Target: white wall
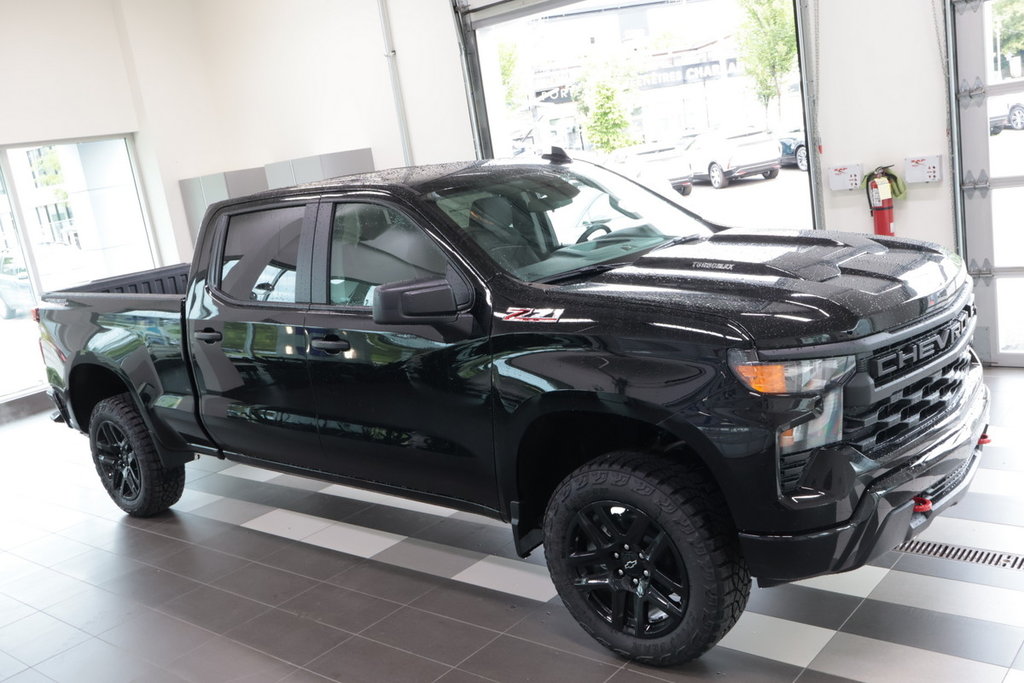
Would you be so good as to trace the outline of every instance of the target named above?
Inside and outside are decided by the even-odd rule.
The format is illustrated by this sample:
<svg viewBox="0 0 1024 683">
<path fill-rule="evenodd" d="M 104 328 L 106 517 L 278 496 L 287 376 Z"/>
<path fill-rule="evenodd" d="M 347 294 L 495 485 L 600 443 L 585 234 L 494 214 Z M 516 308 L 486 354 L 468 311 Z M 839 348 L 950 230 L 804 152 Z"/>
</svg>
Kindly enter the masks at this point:
<svg viewBox="0 0 1024 683">
<path fill-rule="evenodd" d="M 947 117 L 947 84 L 943 70 L 946 58 L 942 0 L 836 2 L 832 0 L 811 0 L 812 10 L 820 13 L 820 62 L 818 114 L 822 147 L 821 164 L 826 228 L 870 233 L 873 227 L 864 191 L 840 192 L 829 190 L 824 173 L 832 166 L 861 163 L 866 174 L 879 165 L 895 164 L 893 171 L 905 178 L 904 160 L 911 155 L 942 154 L 944 179 L 938 184 L 910 184 L 907 199 L 895 201 L 895 235 L 932 241 L 954 248 L 954 209 L 951 189 L 950 144 Z M 932 6 L 939 23 L 937 35 Z M 814 65 L 813 53 L 808 61 Z"/>
<path fill-rule="evenodd" d="M 90 136 L 135 133 L 137 156 L 161 261 L 170 263 L 191 257 L 191 244 L 178 183 L 180 179 L 354 148 L 371 147 L 377 167 L 402 166 L 403 158 L 376 0 L 54 0 L 46 3 L 0 0 L 0 91 L 6 106 L 0 109 L 0 146 Z M 414 160 L 420 164 L 474 156 L 454 21 L 447 0 L 390 0 L 394 42 L 409 117 Z"/>
</svg>

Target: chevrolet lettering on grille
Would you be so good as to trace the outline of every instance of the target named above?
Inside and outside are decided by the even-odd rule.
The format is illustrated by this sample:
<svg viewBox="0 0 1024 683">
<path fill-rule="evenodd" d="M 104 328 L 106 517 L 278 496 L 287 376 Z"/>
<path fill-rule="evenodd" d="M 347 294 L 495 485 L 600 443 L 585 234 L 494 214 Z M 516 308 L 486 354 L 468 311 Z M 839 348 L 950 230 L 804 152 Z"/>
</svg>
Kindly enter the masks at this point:
<svg viewBox="0 0 1024 683">
<path fill-rule="evenodd" d="M 965 310 L 959 317 L 947 323 L 930 334 L 871 359 L 869 368 L 873 378 L 879 379 L 914 366 L 939 355 L 955 345 L 967 330 L 970 314 Z"/>
</svg>

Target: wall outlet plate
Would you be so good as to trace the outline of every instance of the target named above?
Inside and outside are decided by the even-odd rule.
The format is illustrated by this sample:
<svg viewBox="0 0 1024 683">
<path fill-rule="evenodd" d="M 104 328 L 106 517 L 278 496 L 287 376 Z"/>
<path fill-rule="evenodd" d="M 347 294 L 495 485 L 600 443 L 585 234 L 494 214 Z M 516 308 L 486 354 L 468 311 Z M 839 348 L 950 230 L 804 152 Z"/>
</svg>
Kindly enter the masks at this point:
<svg viewBox="0 0 1024 683">
<path fill-rule="evenodd" d="M 834 166 L 828 169 L 829 188 L 836 191 L 844 191 L 857 190 L 861 189 L 862 172 L 862 168 L 861 164 L 846 164 L 848 165 Z"/>
<path fill-rule="evenodd" d="M 906 157 L 905 162 L 905 179 L 907 183 L 934 183 L 942 180 L 942 155 L 923 155 L 921 156 Z"/>
</svg>

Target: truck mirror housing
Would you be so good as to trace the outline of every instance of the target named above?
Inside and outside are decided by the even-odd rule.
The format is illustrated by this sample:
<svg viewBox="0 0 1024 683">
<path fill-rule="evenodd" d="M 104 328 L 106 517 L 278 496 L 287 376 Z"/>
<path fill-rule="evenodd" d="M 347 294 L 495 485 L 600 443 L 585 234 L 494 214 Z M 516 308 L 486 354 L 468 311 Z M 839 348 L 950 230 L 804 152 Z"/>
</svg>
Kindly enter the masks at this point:
<svg viewBox="0 0 1024 683">
<path fill-rule="evenodd" d="M 374 321 L 379 324 L 430 324 L 454 322 L 457 316 L 457 305 L 454 291 L 450 283 L 444 279 L 418 279 L 380 285 L 374 291 L 372 311 Z"/>
</svg>

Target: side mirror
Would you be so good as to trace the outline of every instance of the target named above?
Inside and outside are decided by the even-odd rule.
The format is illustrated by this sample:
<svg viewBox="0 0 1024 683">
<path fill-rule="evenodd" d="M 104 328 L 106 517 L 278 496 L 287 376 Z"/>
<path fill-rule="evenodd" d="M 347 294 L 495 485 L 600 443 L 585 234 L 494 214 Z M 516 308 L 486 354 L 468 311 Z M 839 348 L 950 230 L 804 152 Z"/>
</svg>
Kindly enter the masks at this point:
<svg viewBox="0 0 1024 683">
<path fill-rule="evenodd" d="M 420 279 L 384 284 L 374 289 L 372 310 L 374 322 L 381 324 L 433 324 L 454 322 L 458 313 L 455 293 L 450 283 L 444 279 Z"/>
</svg>

